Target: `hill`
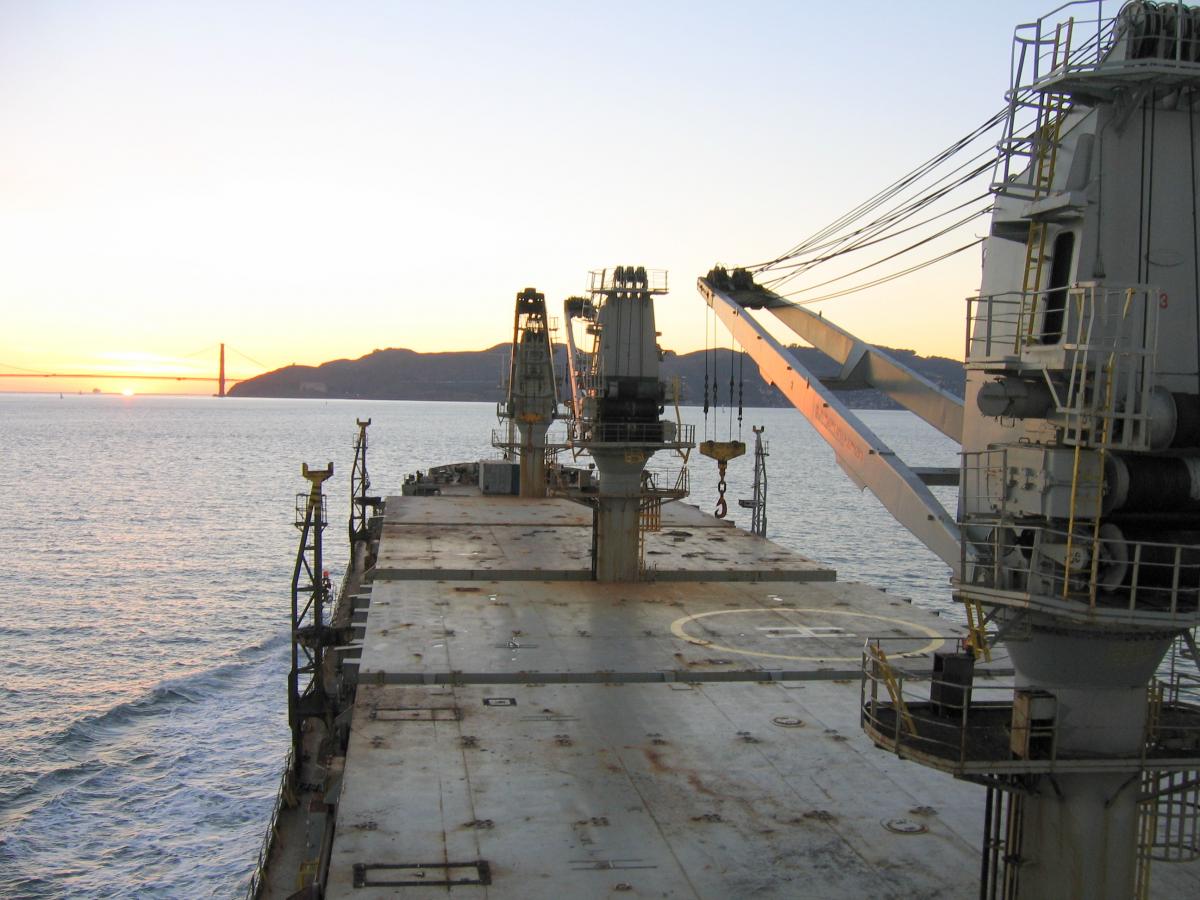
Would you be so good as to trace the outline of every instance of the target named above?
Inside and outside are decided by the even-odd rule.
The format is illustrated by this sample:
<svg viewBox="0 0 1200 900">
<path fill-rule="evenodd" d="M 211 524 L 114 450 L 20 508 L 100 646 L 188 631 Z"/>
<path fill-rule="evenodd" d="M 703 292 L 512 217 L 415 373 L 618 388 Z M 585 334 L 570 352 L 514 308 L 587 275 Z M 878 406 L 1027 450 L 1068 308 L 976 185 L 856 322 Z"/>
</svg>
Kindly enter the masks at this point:
<svg viewBox="0 0 1200 900">
<path fill-rule="evenodd" d="M 239 383 L 230 390 L 230 396 L 250 397 L 499 402 L 503 397 L 502 384 L 508 369 L 509 344 L 501 344 L 485 350 L 439 353 L 420 353 L 405 349 L 381 349 L 354 360 L 340 359 L 313 366 L 288 366 Z M 707 370 L 710 387 L 715 381 L 721 406 L 730 404 L 730 377 L 734 380 L 733 401 L 736 406 L 739 382 L 742 406 L 751 407 L 773 407 L 789 405 L 780 392 L 763 381 L 752 358 L 726 349 L 682 354 L 663 352 L 663 378 L 680 378 L 684 404 L 701 405 Z M 965 376 L 961 362 L 941 357 L 921 357 L 908 350 L 887 349 L 893 356 L 952 393 L 963 396 Z M 841 367 L 814 348 L 792 347 L 800 362 L 818 376 L 835 376 Z M 878 391 L 844 391 L 843 400 L 855 408 L 898 408 Z M 558 347 L 555 371 L 565 374 L 565 351 Z"/>
</svg>

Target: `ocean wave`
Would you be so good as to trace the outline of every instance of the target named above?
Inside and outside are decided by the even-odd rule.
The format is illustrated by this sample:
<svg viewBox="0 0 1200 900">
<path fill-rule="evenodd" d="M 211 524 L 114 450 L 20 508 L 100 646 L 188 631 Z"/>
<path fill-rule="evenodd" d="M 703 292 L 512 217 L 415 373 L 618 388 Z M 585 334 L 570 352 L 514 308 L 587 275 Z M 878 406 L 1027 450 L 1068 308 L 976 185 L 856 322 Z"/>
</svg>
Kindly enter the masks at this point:
<svg viewBox="0 0 1200 900">
<path fill-rule="evenodd" d="M 280 630 L 258 642 L 239 649 L 236 654 L 241 657 L 252 657 L 266 653 L 289 644 L 290 638 L 288 630 Z"/>
<path fill-rule="evenodd" d="M 289 638 L 287 632 L 278 632 L 260 641 L 236 649 L 225 656 L 223 661 L 210 668 L 166 679 L 151 687 L 140 696 L 117 703 L 107 709 L 80 718 L 58 732 L 49 736 L 51 742 L 70 748 L 72 744 L 93 744 L 107 732 L 156 715 L 173 714 L 181 708 L 202 702 L 228 691 L 230 679 L 249 674 L 253 662 L 270 658 L 273 653 L 288 644 Z"/>
<path fill-rule="evenodd" d="M 164 680 L 132 698 L 79 718 L 63 728 L 39 735 L 33 756 L 54 766 L 48 770 L 26 763 L 23 772 L 14 765 L 5 767 L 6 790 L 0 790 L 0 831 L 7 830 L 57 804 L 61 798 L 85 787 L 96 778 L 132 766 L 136 768 L 166 756 L 176 769 L 187 766 L 191 748 L 182 745 L 165 754 L 134 750 L 132 742 L 140 744 L 146 728 L 156 729 L 155 719 L 171 720 L 188 709 L 200 709 L 189 718 L 204 715 L 203 704 L 227 702 L 237 691 L 234 682 L 259 681 L 261 667 L 288 643 L 288 635 L 276 634 L 229 652 L 220 663 L 208 669 Z M 111 755 L 118 747 L 126 757 L 117 763 Z"/>
<path fill-rule="evenodd" d="M 0 831 L 6 831 L 9 824 L 29 812 L 29 801 L 34 801 L 35 805 L 43 798 L 49 798 L 103 769 L 104 765 L 99 759 L 85 759 L 72 762 L 39 774 L 31 773 L 11 773 L 11 777 L 23 776 L 33 778 L 29 783 L 6 791 L 0 791 Z"/>
<path fill-rule="evenodd" d="M 132 721 L 171 710 L 181 705 L 196 703 L 202 698 L 196 686 L 190 684 L 191 679 L 179 679 L 178 682 L 190 682 L 187 686 L 181 683 L 165 683 L 153 688 L 146 694 L 133 700 L 119 703 L 101 712 L 81 718 L 59 733 L 58 740 L 62 743 L 77 742 L 89 744 L 95 742 L 104 730 L 120 727 Z"/>
</svg>

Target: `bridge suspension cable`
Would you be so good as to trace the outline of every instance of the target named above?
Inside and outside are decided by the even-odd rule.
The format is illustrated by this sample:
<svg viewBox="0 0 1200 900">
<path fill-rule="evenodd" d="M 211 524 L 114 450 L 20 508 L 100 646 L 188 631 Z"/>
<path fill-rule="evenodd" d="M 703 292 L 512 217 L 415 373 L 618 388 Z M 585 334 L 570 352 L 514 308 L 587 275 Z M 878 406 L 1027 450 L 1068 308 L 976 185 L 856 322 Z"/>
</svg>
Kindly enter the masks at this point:
<svg viewBox="0 0 1200 900">
<path fill-rule="evenodd" d="M 219 344 L 212 344 L 201 349 L 184 355 L 184 358 L 193 358 L 211 354 L 219 349 Z"/>
<path fill-rule="evenodd" d="M 0 367 L 14 369 L 21 373 L 25 373 L 31 375 L 44 375 L 48 374 L 38 370 L 28 369 L 6 363 L 0 362 Z"/>
<path fill-rule="evenodd" d="M 226 375 L 222 366 L 215 375 L 162 374 L 117 372 L 86 372 L 70 370 L 62 371 L 48 371 L 19 366 L 8 363 L 0 362 L 0 368 L 14 371 L 0 371 L 0 378 L 89 379 L 101 380 L 105 379 L 220 383 L 224 381 L 234 383 L 247 380 L 253 375 L 238 376 Z M 190 358 L 213 353 L 222 345 L 216 344 L 186 355 L 182 358 Z M 233 348 L 227 348 L 264 371 L 269 370 L 266 365 Z"/>
<path fill-rule="evenodd" d="M 257 360 L 245 353 L 237 349 L 227 345 L 227 350 L 258 366 L 263 370 L 266 371 L 271 368 L 267 365 Z"/>
</svg>

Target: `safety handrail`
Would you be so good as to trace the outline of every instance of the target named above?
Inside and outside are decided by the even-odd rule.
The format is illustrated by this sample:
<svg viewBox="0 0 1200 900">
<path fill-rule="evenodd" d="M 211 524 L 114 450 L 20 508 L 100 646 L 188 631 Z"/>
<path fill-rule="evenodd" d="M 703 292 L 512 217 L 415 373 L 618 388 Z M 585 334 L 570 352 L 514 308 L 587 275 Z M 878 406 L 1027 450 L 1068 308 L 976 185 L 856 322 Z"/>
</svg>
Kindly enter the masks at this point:
<svg viewBox="0 0 1200 900">
<path fill-rule="evenodd" d="M 964 542 L 974 550 L 977 563 L 966 572 L 964 582 L 970 586 L 1027 595 L 1059 598 L 1093 607 L 1175 615 L 1196 613 L 1200 604 L 1200 548 L 1193 544 L 1106 537 L 1100 540 L 1101 564 L 1098 591 L 1090 588 L 1091 559 L 1089 541 L 1081 541 L 1075 534 L 1075 551 L 1070 560 L 1064 560 L 1069 532 L 1051 527 L 1022 527 L 1020 535 L 998 518 L 989 526 L 986 517 L 974 517 L 964 523 L 968 534 Z M 986 530 L 986 538 L 969 536 Z"/>
</svg>

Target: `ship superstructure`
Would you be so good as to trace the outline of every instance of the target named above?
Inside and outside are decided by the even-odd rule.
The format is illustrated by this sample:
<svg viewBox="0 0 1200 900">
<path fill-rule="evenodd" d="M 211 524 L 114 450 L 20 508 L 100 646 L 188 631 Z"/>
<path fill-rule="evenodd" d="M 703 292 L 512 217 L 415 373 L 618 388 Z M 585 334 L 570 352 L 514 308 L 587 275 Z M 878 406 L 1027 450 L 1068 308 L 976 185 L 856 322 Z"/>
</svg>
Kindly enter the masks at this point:
<svg viewBox="0 0 1200 900">
<path fill-rule="evenodd" d="M 1145 897 L 1151 860 L 1197 854 L 1200 711 L 1179 684 L 1154 685 L 1154 675 L 1170 645 L 1200 622 L 1199 492 L 1200 412 L 1197 145 L 1196 91 L 1200 86 L 1200 10 L 1180 4 L 1134 2 L 1108 18 L 1099 3 L 1075 3 L 1016 31 L 1009 115 L 995 187 L 996 200 L 980 295 L 970 305 L 960 521 L 965 555 L 955 589 L 964 603 L 996 621 L 1011 655 L 1017 676 L 1008 762 L 991 776 L 1005 792 L 1005 814 L 992 837 L 1004 845 L 1001 885 L 1017 897 Z"/>
</svg>

